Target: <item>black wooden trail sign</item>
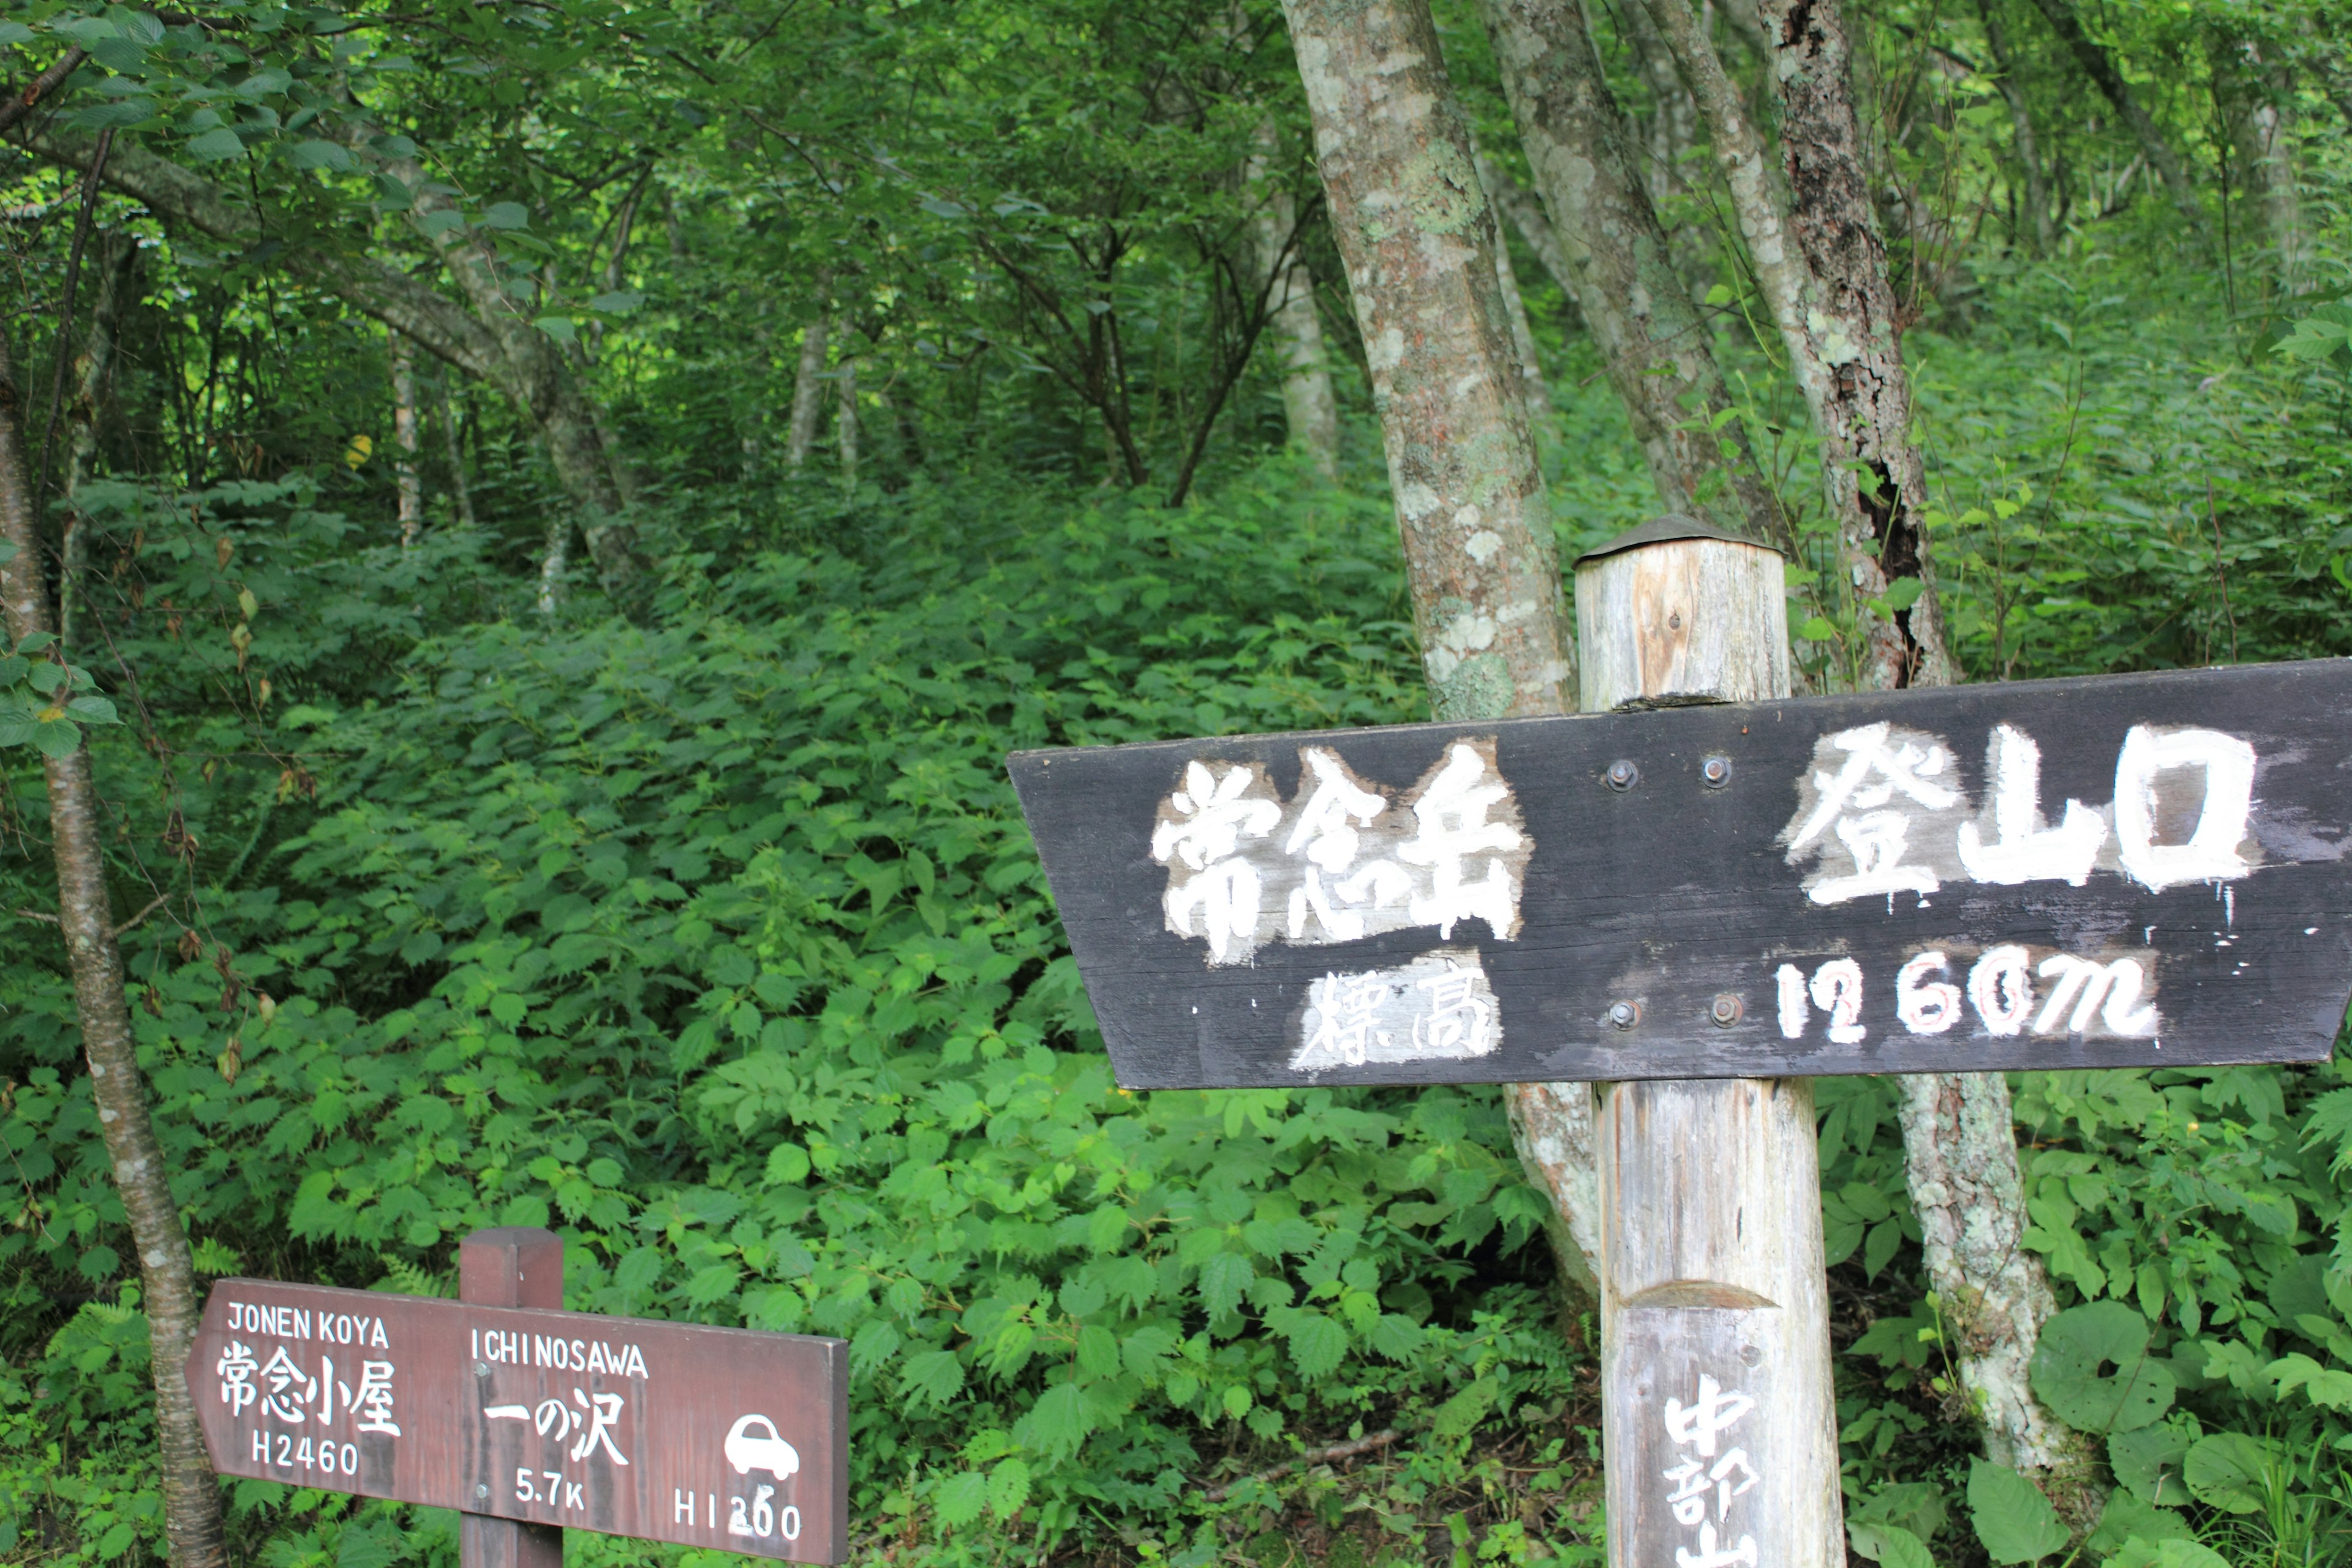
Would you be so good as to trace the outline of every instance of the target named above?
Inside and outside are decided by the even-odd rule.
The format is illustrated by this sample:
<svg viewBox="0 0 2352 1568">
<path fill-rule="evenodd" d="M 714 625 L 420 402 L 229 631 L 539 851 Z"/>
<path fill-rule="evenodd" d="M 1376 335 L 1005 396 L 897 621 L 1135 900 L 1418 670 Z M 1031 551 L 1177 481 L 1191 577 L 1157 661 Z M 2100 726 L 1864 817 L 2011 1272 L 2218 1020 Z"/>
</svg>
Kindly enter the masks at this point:
<svg viewBox="0 0 2352 1568">
<path fill-rule="evenodd" d="M 1009 765 L 1120 1082 L 1133 1088 L 1558 1080 L 2159 1066 L 2326 1058 L 2352 988 L 2352 660 L 2334 660 L 1519 720 L 1018 752 Z"/>
<path fill-rule="evenodd" d="M 538 1524 L 577 1528 L 810 1563 L 842 1563 L 848 1559 L 845 1341 L 243 1279 L 217 1282 L 186 1363 L 186 1376 L 217 1472 L 397 1500 Z"/>
</svg>

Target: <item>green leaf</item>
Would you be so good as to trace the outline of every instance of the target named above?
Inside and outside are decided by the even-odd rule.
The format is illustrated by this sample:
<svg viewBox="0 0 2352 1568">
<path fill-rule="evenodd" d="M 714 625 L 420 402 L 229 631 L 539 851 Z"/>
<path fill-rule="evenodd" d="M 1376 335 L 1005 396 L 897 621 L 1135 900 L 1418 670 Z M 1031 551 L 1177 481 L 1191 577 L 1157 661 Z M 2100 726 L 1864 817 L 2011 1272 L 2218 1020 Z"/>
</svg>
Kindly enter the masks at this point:
<svg viewBox="0 0 2352 1568">
<path fill-rule="evenodd" d="M 961 1361 L 950 1350 L 930 1350 L 908 1357 L 900 1372 L 901 1393 L 938 1407 L 943 1407 L 963 1388 L 966 1375 Z"/>
<path fill-rule="evenodd" d="M 307 139 L 294 143 L 286 149 L 285 159 L 291 166 L 299 170 L 328 169 L 346 172 L 354 166 L 355 159 L 347 149 L 334 142 L 317 139 Z"/>
<path fill-rule="evenodd" d="M 1238 1309 L 1244 1291 L 1255 1276 L 1254 1266 L 1248 1258 L 1238 1253 L 1224 1252 L 1212 1258 L 1202 1268 L 1198 1288 L 1203 1305 L 1212 1321 L 1223 1317 Z"/>
<path fill-rule="evenodd" d="M 576 324 L 568 317 L 551 314 L 535 318 L 532 325 L 550 337 L 567 343 L 575 342 L 577 338 Z"/>
<path fill-rule="evenodd" d="M 528 211 L 521 204 L 510 201 L 503 201 L 492 205 L 483 212 L 481 221 L 488 227 L 502 230 L 516 230 L 528 228 L 530 220 Z"/>
<path fill-rule="evenodd" d="M 2183 1477 L 2192 1496 L 2208 1505 L 2232 1514 L 2255 1514 L 2265 1510 L 2272 1489 L 2271 1482 L 2278 1463 L 2273 1448 L 2264 1440 L 2241 1432 L 2221 1432 L 2202 1437 L 2189 1449 L 2183 1463 Z"/>
<path fill-rule="evenodd" d="M 2176 1384 L 2169 1369 L 2147 1356 L 2149 1324 L 2136 1308 L 2116 1300 L 2103 1300 L 2061 1311 L 2045 1325 L 2030 1370 L 2032 1391 L 2063 1423 L 2092 1433 L 2134 1430 L 2155 1423 L 2172 1404 Z"/>
<path fill-rule="evenodd" d="M 43 722 L 37 726 L 32 736 L 33 743 L 46 756 L 61 759 L 72 755 L 81 743 L 82 736 L 78 727 L 71 721 L 60 719 Z"/>
<path fill-rule="evenodd" d="M 620 315 L 629 313 L 643 306 L 646 297 L 640 290 L 625 289 L 598 294 L 589 301 L 590 308 L 603 313 Z"/>
<path fill-rule="evenodd" d="M 990 1512 L 1002 1521 L 1018 1511 L 1027 1500 L 1030 1489 L 1030 1475 L 1027 1464 L 1017 1458 L 1007 1458 L 998 1465 L 988 1479 L 987 1500 Z"/>
<path fill-rule="evenodd" d="M 1907 610 L 1915 605 L 1924 590 L 1924 581 L 1916 576 L 1900 576 L 1891 582 L 1882 598 L 1890 611 L 1898 613 Z"/>
<path fill-rule="evenodd" d="M 1976 1536 L 1994 1563 L 2011 1564 L 2033 1562 L 2063 1549 L 2070 1537 L 2047 1498 L 2028 1479 L 2011 1468 L 1972 1458 L 1967 1499 Z"/>
<path fill-rule="evenodd" d="M 966 1472 L 952 1477 L 941 1483 L 933 1494 L 933 1508 L 939 1518 L 951 1528 L 963 1526 L 977 1519 L 991 1497 L 989 1479 L 976 1472 Z"/>
<path fill-rule="evenodd" d="M 114 706 L 110 700 L 96 695 L 73 699 L 67 706 L 67 713 L 87 724 L 118 724 L 121 722 Z"/>
<path fill-rule="evenodd" d="M 245 152 L 244 143 L 234 130 L 226 126 L 218 126 L 190 139 L 184 146 L 190 155 L 201 162 L 213 163 L 241 157 Z"/>
<path fill-rule="evenodd" d="M 1857 1553 L 1887 1568 L 1936 1568 L 1932 1554 L 1916 1533 L 1897 1524 L 1864 1522 L 1849 1525 L 1849 1538 Z"/>
<path fill-rule="evenodd" d="M 2161 1423 L 2130 1432 L 2110 1435 L 2107 1445 L 2111 1467 L 2118 1482 L 2130 1492 L 2149 1502 L 2181 1501 L 2187 1499 L 2181 1472 L 2184 1459 L 2197 1435 L 2177 1422 Z"/>
<path fill-rule="evenodd" d="M 2232 1568 L 2228 1560 L 2211 1549 L 2193 1540 L 2175 1538 L 2154 1542 L 2135 1537 L 2127 1540 L 2115 1554 L 2106 1559 L 2104 1568 Z"/>
<path fill-rule="evenodd" d="M 2114 1552 L 2134 1539 L 2155 1543 L 2168 1539 L 2193 1540 L 2193 1532 L 2184 1518 L 2173 1510 L 2154 1506 L 2128 1491 L 2112 1493 L 2085 1544 L 2088 1551 L 2100 1555 Z"/>
<path fill-rule="evenodd" d="M 1796 636 L 1802 640 L 1821 642 L 1834 640 L 1839 634 L 1835 625 L 1825 617 L 1817 615 L 1809 618 L 1797 629 Z"/>
<path fill-rule="evenodd" d="M 1018 1429 L 1025 1431 L 1026 1445 L 1056 1459 L 1064 1459 L 1075 1453 L 1095 1424 L 1083 1390 L 1075 1383 L 1064 1383 L 1048 1389 L 1034 1405 Z"/>
</svg>

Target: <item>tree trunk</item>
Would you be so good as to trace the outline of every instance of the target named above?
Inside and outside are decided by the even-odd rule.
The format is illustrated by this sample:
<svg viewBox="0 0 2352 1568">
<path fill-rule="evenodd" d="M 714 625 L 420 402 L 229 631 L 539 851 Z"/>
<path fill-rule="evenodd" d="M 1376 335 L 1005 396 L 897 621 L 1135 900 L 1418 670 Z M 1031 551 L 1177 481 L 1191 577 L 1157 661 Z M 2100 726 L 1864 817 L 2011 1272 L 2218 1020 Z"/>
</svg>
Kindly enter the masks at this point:
<svg viewBox="0 0 2352 1568">
<path fill-rule="evenodd" d="M 202 1309 L 187 1238 L 147 1104 L 104 874 L 104 827 L 86 748 L 44 761 L 58 894 L 58 920 L 72 972 L 77 1009 L 101 1131 L 136 1253 L 151 1339 L 166 1532 L 173 1568 L 223 1568 L 226 1561 L 220 1495 L 184 1371 Z M 0 566 L 0 604 L 8 635 L 16 644 L 53 626 L 37 539 L 10 344 L 0 328 L 0 533 L 14 552 Z"/>
<path fill-rule="evenodd" d="M 86 607 L 83 588 L 89 567 L 89 523 L 77 501 L 82 488 L 93 476 L 121 316 L 128 301 L 135 298 L 138 249 L 136 235 L 120 227 L 107 232 L 101 253 L 102 279 L 84 353 L 78 363 L 66 487 L 68 506 L 62 545 L 62 567 L 59 594 L 59 637 L 69 660 L 79 639 Z"/>
<path fill-rule="evenodd" d="M 394 397 L 394 468 L 397 494 L 397 517 L 402 549 L 413 549 L 424 525 L 424 498 L 419 463 L 420 436 L 413 350 L 407 341 L 396 331 L 388 334 Z"/>
<path fill-rule="evenodd" d="M 1482 0 L 1481 9 L 1551 231 L 1559 240 L 1559 264 L 1622 402 L 1664 505 L 1793 552 L 1794 540 L 1736 417 L 1727 417 L 1729 397 L 1710 347 L 1710 332 L 1673 266 L 1668 242 L 1627 149 L 1626 124 L 1592 47 L 1579 0 Z"/>
<path fill-rule="evenodd" d="M 1473 164 L 1467 128 L 1445 76 L 1425 0 L 1285 0 L 1311 115 L 1322 175 L 1369 363 L 1434 713 L 1443 720 L 1563 711 L 1572 651 L 1562 620 L 1560 580 L 1546 489 L 1534 451 L 1494 257 L 1495 225 Z"/>
<path fill-rule="evenodd" d="M 839 374 L 836 427 L 837 458 L 844 487 L 853 491 L 857 482 L 859 463 L 859 429 L 856 410 L 857 386 L 857 360 L 853 356 L 844 360 Z"/>
<path fill-rule="evenodd" d="M 1678 58 L 1708 119 L 1758 276 L 1818 430 L 1850 579 L 1860 600 L 1882 596 L 1899 575 L 1917 577 L 1917 600 L 1890 617 L 1864 609 L 1856 685 L 1868 689 L 1949 684 L 1959 674 L 1946 647 L 1919 510 L 1925 500 L 1923 464 L 1908 436 L 1908 393 L 1885 258 L 1862 169 L 1842 22 L 1832 0 L 1765 0 L 1762 10 L 1795 209 L 1786 217 L 1751 121 L 1685 0 L 1646 0 Z M 2013 1370 L 2029 1363 L 2051 1300 L 2039 1258 L 1967 1246 L 1929 1246 L 1926 1262 L 1938 1298 L 1976 1303 L 1976 1338 L 1956 1343 L 1964 1384 L 1990 1391 L 1978 1407 L 1990 1454 L 2053 1455 L 2045 1471 L 2070 1486 L 2089 1459 L 2087 1444 L 2041 1410 Z M 1928 1234 L 1953 1237 L 2025 1225 L 2006 1079 L 1993 1073 L 1965 1081 L 1953 1075 L 1930 1075 L 1905 1084 L 1906 1148 L 1928 1147 L 1907 1169 L 1914 1206 Z M 1921 1107 L 1966 1104 L 1969 1129 L 1979 1142 L 2009 1141 L 2009 1160 L 1967 1154 Z M 1976 1184 L 1964 1189 L 1947 1179 L 1948 1160 L 1969 1157 Z M 1856 484 L 1857 467 L 1876 481 L 1871 494 Z"/>
<path fill-rule="evenodd" d="M 803 468 L 815 440 L 822 406 L 831 325 L 829 317 L 821 313 L 803 328 L 801 337 L 787 438 L 787 464 L 794 472 Z M 825 279 L 820 276 L 820 292 Z"/>
<path fill-rule="evenodd" d="M 2075 1488 L 2090 1479 L 2095 1456 L 2089 1442 L 2046 1413 L 2031 1391 L 2028 1372 L 2041 1328 L 2056 1308 L 2040 1258 L 2021 1245 L 2027 1222 L 2007 1079 L 1999 1073 L 1904 1076 L 1898 1116 L 1906 1144 L 1908 1184 L 1923 1233 L 1923 1255 L 1942 1310 L 1944 1333 L 1982 1426 L 1988 1458 Z"/>
<path fill-rule="evenodd" d="M 444 436 L 450 488 L 458 521 L 468 529 L 478 525 L 466 475 L 462 441 L 456 417 L 454 402 L 448 393 L 445 378 L 434 383 L 436 418 Z"/>
<path fill-rule="evenodd" d="M 2024 188 L 2023 200 L 2032 221 L 2035 256 L 2048 255 L 2055 247 L 2054 225 L 2050 198 L 2027 97 L 2018 77 L 1999 16 L 1999 0 L 1979 0 L 1979 9 L 1996 70 L 1994 80 L 2007 105 L 2012 127 L 2013 153 L 2021 167 Z"/>
<path fill-rule="evenodd" d="M 1328 480 L 1338 473 L 1339 431 L 1335 393 L 1330 376 L 1312 275 L 1300 256 L 1295 200 L 1288 190 L 1267 179 L 1268 157 L 1276 141 L 1273 123 L 1261 123 L 1246 176 L 1252 185 L 1265 189 L 1253 225 L 1259 275 L 1279 274 L 1271 279 L 1272 313 L 1284 371 L 1283 394 L 1289 446 L 1306 456 L 1317 472 Z"/>
<path fill-rule="evenodd" d="M 2257 194 L 2271 249 L 2273 274 L 2280 292 L 2290 297 L 2299 291 L 2302 242 L 2291 88 L 2274 79 L 2282 74 L 2264 60 L 2259 44 L 2215 33 L 2208 35 L 2208 52 L 2217 101 L 2229 129 L 2248 187 Z"/>
<path fill-rule="evenodd" d="M 1788 184 L 1796 196 L 1791 216 L 1746 107 L 1687 0 L 1646 0 L 1653 17 L 1680 62 L 1706 118 L 1761 291 L 1822 441 L 1826 496 L 1856 600 L 1855 684 L 1868 689 L 1949 682 L 1951 672 L 1923 546 L 1924 468 L 1909 434 L 1909 400 L 1883 240 L 1862 170 L 1843 25 L 1832 4 L 1770 0 L 1762 12 L 1774 53 L 1768 64 L 1780 107 Z M 1907 607 L 1876 610 L 1895 579 L 1920 578 L 1920 597 Z"/>
<path fill-rule="evenodd" d="M 1527 416 L 1494 250 L 1499 239 L 1424 0 L 1284 0 L 1314 126 L 1320 173 L 1368 358 L 1433 709 L 1441 720 L 1566 711 L 1572 654 L 1546 491 Z M 1506 1101 L 1528 1176 L 1553 1198 L 1555 1254 L 1563 1283 L 1591 1295 L 1596 1238 L 1589 1097 L 1580 1086 L 1507 1086 Z"/>
<path fill-rule="evenodd" d="M 2158 172 L 2190 233 L 2203 238 L 2206 220 L 2202 203 L 2184 167 L 2151 116 L 2129 87 L 2110 50 L 2088 36 L 2070 0 L 2033 0 L 2036 5 L 2084 74 L 2089 77 L 2134 133 L 2149 165 Z"/>
<path fill-rule="evenodd" d="M 1498 219 L 1494 235 L 1494 250 L 1499 288 L 1522 377 L 1522 395 L 1530 425 L 1537 437 L 1539 450 L 1557 438 L 1555 411 L 1507 240 Z M 1491 186 L 1486 184 L 1486 175 L 1493 164 L 1481 154 L 1475 159 L 1489 205 L 1500 212 Z"/>
</svg>

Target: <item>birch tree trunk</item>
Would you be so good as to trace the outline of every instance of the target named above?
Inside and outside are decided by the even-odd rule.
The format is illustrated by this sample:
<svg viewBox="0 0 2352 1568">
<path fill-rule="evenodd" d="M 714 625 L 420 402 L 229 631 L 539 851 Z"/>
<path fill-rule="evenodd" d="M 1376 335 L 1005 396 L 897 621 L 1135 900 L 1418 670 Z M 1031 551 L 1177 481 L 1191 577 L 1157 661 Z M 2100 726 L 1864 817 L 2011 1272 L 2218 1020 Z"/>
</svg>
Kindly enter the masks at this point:
<svg viewBox="0 0 2352 1568">
<path fill-rule="evenodd" d="M 394 397 L 394 468 L 401 546 L 404 550 L 413 548 L 424 526 L 424 499 L 419 464 L 420 435 L 413 348 L 397 331 L 388 334 Z"/>
<path fill-rule="evenodd" d="M 72 973 L 76 1007 L 104 1142 L 139 1262 L 142 1305 L 150 1328 L 166 1535 L 173 1568 L 225 1568 L 226 1558 L 220 1497 L 184 1370 L 202 1308 L 187 1239 L 146 1099 L 104 874 L 104 827 L 86 748 L 43 761 L 58 893 L 58 920 Z M 53 628 L 37 543 L 10 343 L 0 326 L 0 538 L 15 548 L 0 569 L 0 606 L 13 644 Z"/>
<path fill-rule="evenodd" d="M 1664 505 L 1794 552 L 1794 540 L 1736 418 L 1716 423 L 1731 406 L 1706 325 L 1673 266 L 1670 247 L 1628 147 L 1626 123 L 1596 57 L 1579 0 L 1482 0 L 1480 7 L 1551 231 L 1559 238 L 1561 268 L 1622 401 Z"/>
<path fill-rule="evenodd" d="M 803 327 L 801 336 L 787 437 L 787 465 L 793 472 L 802 469 L 815 441 L 822 408 L 831 323 L 829 317 L 821 313 Z M 820 276 L 820 291 L 826 280 Z"/>
<path fill-rule="evenodd" d="M 2221 110 L 2250 189 L 2256 194 L 2269 243 L 2273 275 L 2279 290 L 2289 297 L 2299 291 L 2302 243 L 2291 87 L 2281 85 L 2278 73 L 2263 59 L 2259 43 L 2210 33 L 2208 49 L 2217 105 Z"/>
<path fill-rule="evenodd" d="M 1442 720 L 1568 711 L 1574 646 L 1564 609 L 1549 503 L 1527 416 L 1494 249 L 1499 237 L 1475 168 L 1467 129 L 1445 74 L 1425 0 L 1284 0 L 1312 118 L 1321 174 L 1368 359 L 1433 711 Z M 1590 1096 L 1583 1086 L 1507 1086 L 1506 1100 L 1524 1166 L 1554 1203 L 1554 1249 L 1563 1279 L 1591 1295 L 1598 1234 Z"/>
<path fill-rule="evenodd" d="M 69 659 L 79 637 L 89 552 L 89 521 L 77 502 L 80 491 L 93 475 L 121 311 L 136 293 L 137 238 L 130 230 L 108 230 L 101 253 L 102 279 L 85 349 L 78 363 L 70 443 L 65 485 L 68 509 L 64 530 L 59 598 L 59 636 Z"/>
<path fill-rule="evenodd" d="M 1259 271 L 1271 276 L 1271 321 L 1284 369 L 1283 395 L 1289 446 L 1307 456 L 1316 471 L 1328 480 L 1338 476 L 1339 430 L 1336 402 L 1312 276 L 1299 254 L 1296 204 L 1289 191 L 1267 178 L 1269 158 L 1276 146 L 1276 129 L 1270 121 L 1260 125 L 1245 177 L 1265 193 L 1254 219 L 1253 231 Z"/>
</svg>

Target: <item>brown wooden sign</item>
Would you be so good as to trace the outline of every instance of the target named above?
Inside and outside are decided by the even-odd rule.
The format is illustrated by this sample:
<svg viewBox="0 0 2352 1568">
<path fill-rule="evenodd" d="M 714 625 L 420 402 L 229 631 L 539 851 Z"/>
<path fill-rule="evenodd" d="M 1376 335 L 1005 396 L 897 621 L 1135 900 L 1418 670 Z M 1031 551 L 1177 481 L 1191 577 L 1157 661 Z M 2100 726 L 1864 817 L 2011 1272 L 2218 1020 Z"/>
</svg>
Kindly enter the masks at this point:
<svg viewBox="0 0 2352 1568">
<path fill-rule="evenodd" d="M 847 1559 L 846 1348 L 845 1341 L 247 1279 L 215 1284 L 185 1370 L 217 1471 L 506 1518 L 812 1563 L 839 1564 Z"/>
<path fill-rule="evenodd" d="M 2326 661 L 1487 722 L 1194 741 L 1015 754 L 1010 767 L 1121 1084 L 1149 1087 L 1570 1080 L 2152 1066 L 2326 1058 L 2352 982 L 2352 660 Z"/>
</svg>

